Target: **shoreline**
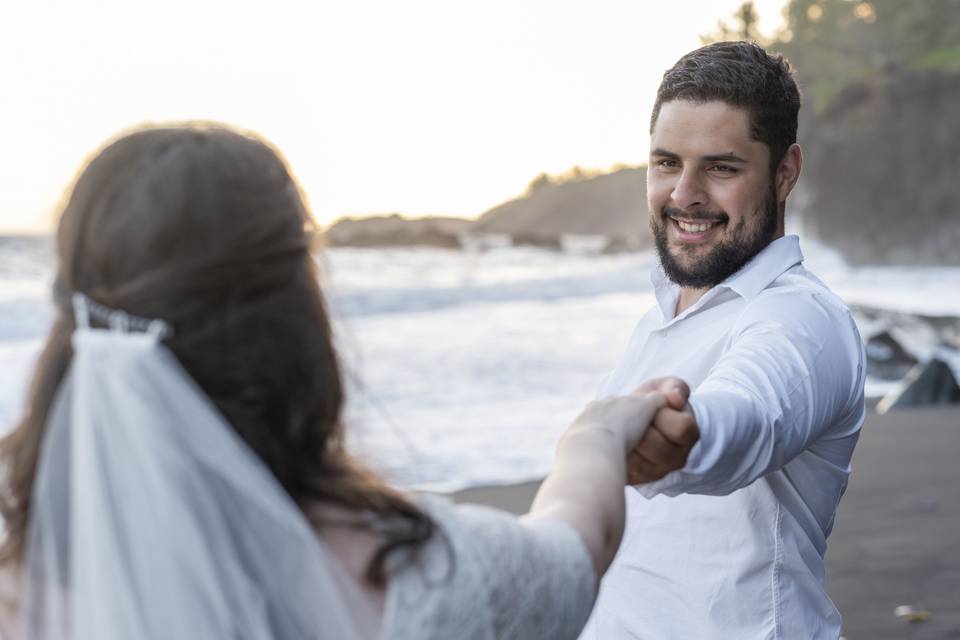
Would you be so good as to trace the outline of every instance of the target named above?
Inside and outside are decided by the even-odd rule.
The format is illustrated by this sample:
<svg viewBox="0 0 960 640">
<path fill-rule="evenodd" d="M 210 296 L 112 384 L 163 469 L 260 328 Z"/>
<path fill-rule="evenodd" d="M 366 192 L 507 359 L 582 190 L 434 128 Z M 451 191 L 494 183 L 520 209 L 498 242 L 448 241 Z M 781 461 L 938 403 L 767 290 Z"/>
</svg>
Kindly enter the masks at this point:
<svg viewBox="0 0 960 640">
<path fill-rule="evenodd" d="M 488 505 L 520 516 L 527 512 L 542 482 L 542 479 L 509 484 L 480 486 L 467 488 L 447 494 L 457 503 L 472 503 Z"/>
</svg>

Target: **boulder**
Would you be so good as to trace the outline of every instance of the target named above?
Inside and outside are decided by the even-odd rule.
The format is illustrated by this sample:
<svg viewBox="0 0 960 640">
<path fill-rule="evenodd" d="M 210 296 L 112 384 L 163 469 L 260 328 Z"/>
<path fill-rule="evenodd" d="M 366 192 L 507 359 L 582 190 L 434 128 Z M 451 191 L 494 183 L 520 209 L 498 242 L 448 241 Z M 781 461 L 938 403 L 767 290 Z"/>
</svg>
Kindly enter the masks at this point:
<svg viewBox="0 0 960 640">
<path fill-rule="evenodd" d="M 928 363 L 916 365 L 903 380 L 898 387 L 883 398 L 877 406 L 878 413 L 885 413 L 890 410 L 895 409 L 960 403 L 960 387 L 949 365 L 938 358 L 933 358 Z"/>
<path fill-rule="evenodd" d="M 561 238 L 556 234 L 533 231 L 518 231 L 511 234 L 513 246 L 527 246 L 559 251 L 561 248 Z"/>
<path fill-rule="evenodd" d="M 457 218 L 430 218 L 410 219 L 396 214 L 385 216 L 376 216 L 358 219 L 344 218 L 339 220 L 325 231 L 325 239 L 328 246 L 336 247 L 341 246 L 378 248 L 383 247 L 413 247 L 424 246 L 459 249 L 461 245 L 457 235 L 471 226 L 474 221 Z"/>
<path fill-rule="evenodd" d="M 900 380 L 918 363 L 917 359 L 903 348 L 897 340 L 887 331 L 882 331 L 869 339 L 866 344 L 867 368 L 869 375 L 885 380 Z"/>
</svg>

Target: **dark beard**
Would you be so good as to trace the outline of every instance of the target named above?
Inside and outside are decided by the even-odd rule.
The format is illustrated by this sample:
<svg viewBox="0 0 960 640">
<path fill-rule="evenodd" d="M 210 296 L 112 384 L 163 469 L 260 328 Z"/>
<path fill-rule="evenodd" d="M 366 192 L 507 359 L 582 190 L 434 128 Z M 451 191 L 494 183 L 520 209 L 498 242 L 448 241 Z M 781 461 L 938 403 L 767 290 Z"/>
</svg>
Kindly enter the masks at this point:
<svg viewBox="0 0 960 640">
<path fill-rule="evenodd" d="M 762 209 L 762 218 L 756 227 L 748 230 L 746 218 L 742 218 L 720 243 L 690 266 L 682 264 L 669 250 L 667 236 L 667 224 L 674 224 L 667 214 L 670 210 L 665 207 L 659 213 L 659 221 L 651 214 L 650 224 L 661 263 L 668 278 L 682 287 L 701 289 L 712 288 L 734 274 L 773 241 L 779 226 L 779 208 L 775 193 L 772 189 L 756 214 Z M 697 214 L 705 219 L 729 220 L 729 216 L 722 212 Z"/>
</svg>

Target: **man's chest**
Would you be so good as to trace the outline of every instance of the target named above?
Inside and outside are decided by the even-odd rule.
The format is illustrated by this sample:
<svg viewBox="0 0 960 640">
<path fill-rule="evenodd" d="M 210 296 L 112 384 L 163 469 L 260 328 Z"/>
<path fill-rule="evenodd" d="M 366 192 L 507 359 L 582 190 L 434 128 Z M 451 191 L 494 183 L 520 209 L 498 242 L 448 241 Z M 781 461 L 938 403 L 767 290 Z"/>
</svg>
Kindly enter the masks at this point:
<svg viewBox="0 0 960 640">
<path fill-rule="evenodd" d="M 732 342 L 734 323 L 742 310 L 743 304 L 732 301 L 713 309 L 705 310 L 671 323 L 663 323 L 656 310 L 648 314 L 639 324 L 623 356 L 601 389 L 601 396 L 629 393 L 646 380 L 659 377 L 672 376 L 681 378 L 694 390 L 707 376 L 715 364 L 729 348 Z"/>
</svg>

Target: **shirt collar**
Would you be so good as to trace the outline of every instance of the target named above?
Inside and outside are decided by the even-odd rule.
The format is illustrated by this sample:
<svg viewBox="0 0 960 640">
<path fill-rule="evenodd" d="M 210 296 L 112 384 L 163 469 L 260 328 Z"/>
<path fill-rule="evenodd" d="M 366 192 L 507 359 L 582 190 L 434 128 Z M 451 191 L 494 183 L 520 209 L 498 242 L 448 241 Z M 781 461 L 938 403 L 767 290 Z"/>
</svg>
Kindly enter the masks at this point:
<svg viewBox="0 0 960 640">
<path fill-rule="evenodd" d="M 804 258 L 799 245 L 799 237 L 795 235 L 787 235 L 773 241 L 737 272 L 718 285 L 714 289 L 722 288 L 731 290 L 745 299 L 754 297 L 770 285 L 775 279 L 794 266 L 803 262 Z M 680 287 L 668 279 L 661 264 L 651 272 L 651 279 L 658 304 L 665 319 L 673 317 L 680 291 Z"/>
</svg>

